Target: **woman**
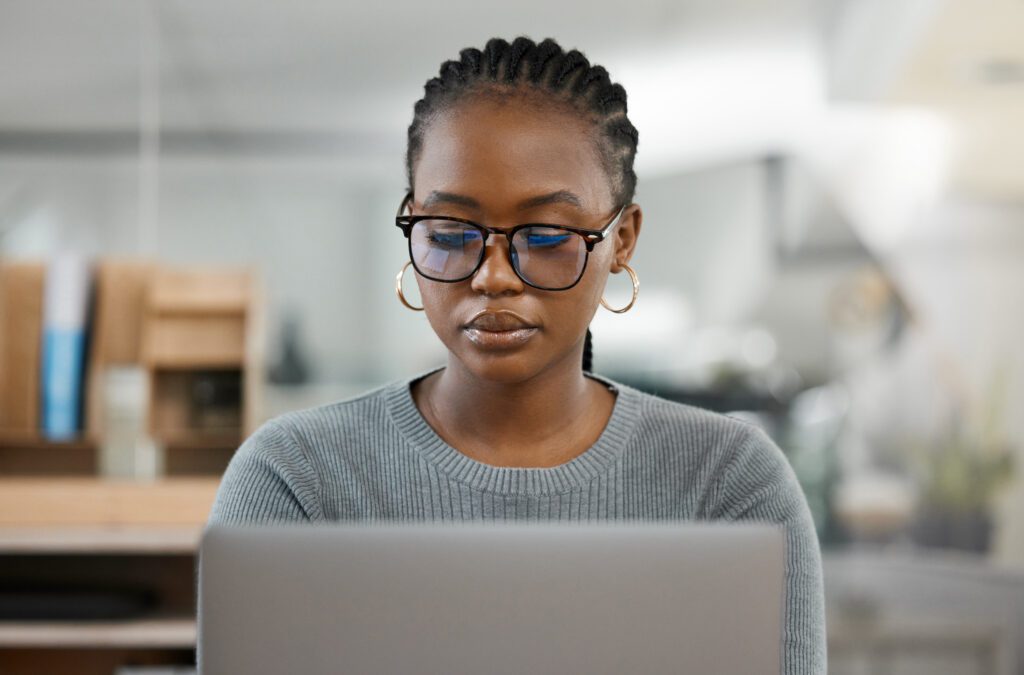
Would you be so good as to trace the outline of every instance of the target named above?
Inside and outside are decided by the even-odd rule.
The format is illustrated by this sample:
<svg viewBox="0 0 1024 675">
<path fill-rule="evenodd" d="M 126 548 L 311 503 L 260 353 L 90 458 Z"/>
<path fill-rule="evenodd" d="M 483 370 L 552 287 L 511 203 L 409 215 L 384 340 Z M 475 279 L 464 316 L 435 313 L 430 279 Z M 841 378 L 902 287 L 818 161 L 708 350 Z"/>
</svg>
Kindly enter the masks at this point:
<svg viewBox="0 0 1024 675">
<path fill-rule="evenodd" d="M 652 519 L 763 520 L 786 524 L 788 543 L 784 673 L 825 672 L 823 593 L 818 543 L 805 498 L 783 453 L 759 429 L 734 419 L 662 399 L 591 373 L 588 325 L 599 306 L 608 275 L 626 272 L 633 285 L 632 307 L 639 283 L 628 264 L 639 238 L 643 212 L 632 200 L 636 181 L 633 165 L 639 135 L 627 117 L 626 92 L 576 50 L 566 52 L 553 41 L 514 40 L 490 40 L 483 50 L 465 49 L 427 83 L 408 133 L 407 170 L 410 190 L 400 206 L 395 235 L 406 237 L 410 259 L 397 278 L 399 299 L 410 308 L 422 309 L 448 351 L 447 365 L 382 387 L 352 399 L 284 415 L 264 424 L 236 453 L 223 477 L 210 522 L 521 519 L 574 521 Z M 400 283 L 408 268 L 414 269 L 423 308 L 408 303 Z"/>
</svg>

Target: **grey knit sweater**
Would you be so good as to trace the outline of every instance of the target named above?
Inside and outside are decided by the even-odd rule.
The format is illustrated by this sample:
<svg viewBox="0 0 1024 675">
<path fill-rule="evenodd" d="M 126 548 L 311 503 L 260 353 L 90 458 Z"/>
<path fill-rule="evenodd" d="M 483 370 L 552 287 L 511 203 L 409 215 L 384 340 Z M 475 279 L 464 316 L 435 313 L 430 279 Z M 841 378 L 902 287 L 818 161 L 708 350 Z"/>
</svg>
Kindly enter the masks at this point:
<svg viewBox="0 0 1024 675">
<path fill-rule="evenodd" d="M 793 471 L 780 449 L 759 428 L 732 418 L 663 399 L 601 376 L 590 375 L 617 393 L 612 415 L 595 445 L 571 461 L 551 468 L 494 467 L 471 459 L 443 441 L 422 417 L 412 398 L 410 384 L 433 370 L 383 386 L 354 398 L 282 415 L 261 426 L 235 453 L 220 484 L 209 521 L 222 523 L 311 522 L 363 520 L 544 520 L 567 521 L 622 520 L 759 520 L 785 524 L 787 533 L 786 598 L 782 671 L 788 675 L 826 673 L 826 643 L 821 557 L 811 515 Z"/>
</svg>

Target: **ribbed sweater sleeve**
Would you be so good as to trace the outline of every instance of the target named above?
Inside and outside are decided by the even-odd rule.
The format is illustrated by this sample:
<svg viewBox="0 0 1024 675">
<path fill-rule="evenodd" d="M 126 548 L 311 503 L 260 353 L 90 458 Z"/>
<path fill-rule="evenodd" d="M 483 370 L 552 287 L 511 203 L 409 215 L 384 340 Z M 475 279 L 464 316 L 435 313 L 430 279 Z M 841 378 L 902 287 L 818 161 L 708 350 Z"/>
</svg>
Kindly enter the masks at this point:
<svg viewBox="0 0 1024 675">
<path fill-rule="evenodd" d="M 783 524 L 786 530 L 785 615 L 783 638 L 783 673 L 827 673 L 826 635 L 822 565 L 819 544 L 810 510 L 793 470 L 780 448 L 762 430 L 751 426 L 746 437 L 723 462 L 709 489 L 709 518 L 713 520 L 740 521 L 744 520 L 769 522 Z"/>
<path fill-rule="evenodd" d="M 292 433 L 275 419 L 262 426 L 243 443 L 233 456 L 223 476 L 211 510 L 210 522 L 236 523 L 313 522 L 323 519 L 323 511 L 318 497 L 320 482 L 303 448 Z"/>
</svg>

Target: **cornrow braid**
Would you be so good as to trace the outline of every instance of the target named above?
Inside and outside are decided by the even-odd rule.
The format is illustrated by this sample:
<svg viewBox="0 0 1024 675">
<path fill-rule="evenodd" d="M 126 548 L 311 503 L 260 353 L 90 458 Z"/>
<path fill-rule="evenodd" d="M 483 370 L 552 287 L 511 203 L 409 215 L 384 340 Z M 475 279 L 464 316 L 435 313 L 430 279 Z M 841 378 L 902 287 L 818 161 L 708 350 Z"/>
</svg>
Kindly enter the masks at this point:
<svg viewBox="0 0 1024 675">
<path fill-rule="evenodd" d="M 611 184 L 613 197 L 617 205 L 631 203 L 634 197 L 637 179 L 633 167 L 638 144 L 638 132 L 627 116 L 627 94 L 622 86 L 612 82 L 605 68 L 593 64 L 577 49 L 566 51 L 553 39 L 546 39 L 538 44 L 526 37 L 518 37 L 511 42 L 498 38 L 489 39 L 483 49 L 467 48 L 460 51 L 458 60 L 444 61 L 437 75 L 426 82 L 423 97 L 415 103 L 413 120 L 408 129 L 406 160 L 408 191 L 412 192 L 414 168 L 421 152 L 426 128 L 435 116 L 474 96 L 541 95 L 561 104 L 590 122 L 595 132 L 598 153 Z M 588 328 L 583 350 L 583 371 L 592 370 L 592 335 Z"/>
<path fill-rule="evenodd" d="M 592 365 L 593 355 L 592 332 L 588 327 L 586 333 L 582 358 L 582 370 L 586 372 L 592 372 L 593 367 Z"/>
<path fill-rule="evenodd" d="M 597 146 L 617 204 L 632 202 L 637 179 L 633 168 L 638 142 L 638 132 L 628 118 L 626 91 L 620 84 L 612 83 L 605 68 L 590 63 L 582 53 L 574 49 L 567 52 L 553 39 L 546 39 L 538 44 L 526 37 L 517 37 L 512 43 L 500 38 L 490 39 L 483 49 L 465 48 L 459 54 L 459 59 L 444 61 L 437 76 L 425 82 L 423 98 L 415 103 L 413 120 L 408 129 L 406 169 L 410 192 L 412 187 L 414 167 L 421 151 L 425 129 L 434 116 L 475 95 L 496 95 L 522 93 L 545 94 L 555 101 L 564 103 L 593 123 L 598 139 Z"/>
</svg>

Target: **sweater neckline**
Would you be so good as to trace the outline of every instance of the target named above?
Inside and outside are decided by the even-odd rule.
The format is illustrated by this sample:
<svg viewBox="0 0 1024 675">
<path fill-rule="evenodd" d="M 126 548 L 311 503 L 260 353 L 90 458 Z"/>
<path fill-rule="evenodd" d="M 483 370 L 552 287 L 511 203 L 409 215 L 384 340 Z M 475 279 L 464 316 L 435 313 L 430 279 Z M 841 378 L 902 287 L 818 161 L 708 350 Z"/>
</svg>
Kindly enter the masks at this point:
<svg viewBox="0 0 1024 675">
<path fill-rule="evenodd" d="M 427 422 L 416 405 L 411 392 L 412 384 L 446 366 L 437 366 L 406 379 L 396 381 L 385 388 L 386 403 L 390 417 L 398 430 L 422 457 L 448 476 L 471 487 L 493 493 L 510 494 L 549 494 L 567 492 L 590 483 L 594 478 L 607 472 L 623 453 L 634 430 L 639 416 L 641 393 L 632 387 L 592 373 L 584 374 L 600 382 L 617 394 L 609 420 L 594 444 L 575 458 L 554 467 L 504 467 L 487 464 L 469 457 L 445 442 Z"/>
</svg>

